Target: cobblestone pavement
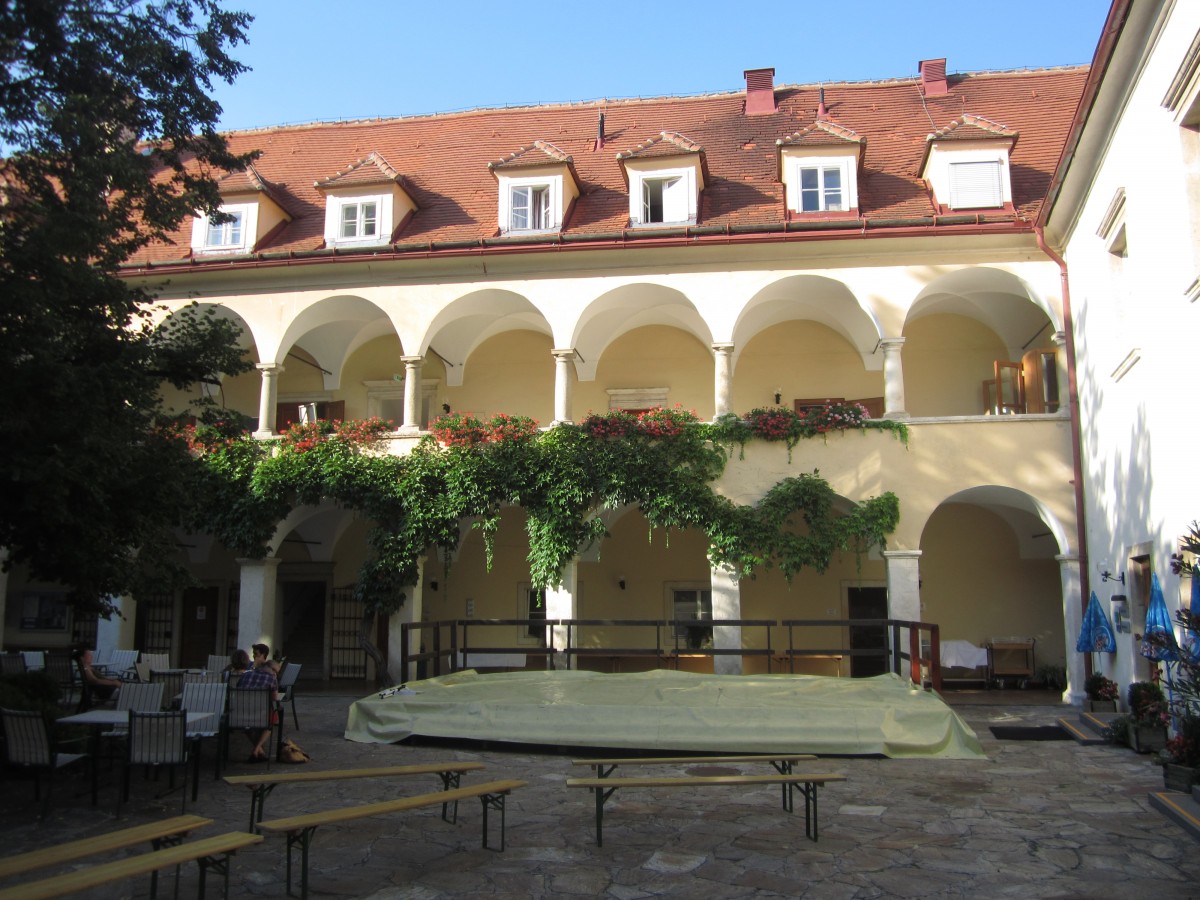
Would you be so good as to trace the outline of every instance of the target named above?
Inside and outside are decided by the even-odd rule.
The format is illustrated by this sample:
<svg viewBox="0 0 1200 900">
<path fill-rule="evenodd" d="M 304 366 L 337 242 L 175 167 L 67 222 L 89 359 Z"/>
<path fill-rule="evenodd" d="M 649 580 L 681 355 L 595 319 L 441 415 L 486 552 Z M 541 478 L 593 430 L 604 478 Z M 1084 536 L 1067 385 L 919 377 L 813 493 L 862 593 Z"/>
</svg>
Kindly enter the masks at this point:
<svg viewBox="0 0 1200 900">
<path fill-rule="evenodd" d="M 1148 806 L 1147 793 L 1162 788 L 1161 769 L 1126 748 L 1059 742 L 998 741 L 988 729 L 993 724 L 1051 725 L 1065 708 L 1048 704 L 951 702 L 980 738 L 987 761 L 826 758 L 813 767 L 847 775 L 820 793 L 820 842 L 805 839 L 802 812 L 790 817 L 779 808 L 778 789 L 624 790 L 605 807 L 603 848 L 596 848 L 592 794 L 563 786 L 565 777 L 587 773 L 570 765 L 572 751 L 458 744 L 364 745 L 341 738 L 351 695 L 298 695 L 301 730 L 287 732 L 315 758 L 311 768 L 390 765 L 451 759 L 481 761 L 487 770 L 464 775 L 464 784 L 511 776 L 529 782 L 507 799 L 507 850 L 500 852 L 480 848 L 481 806 L 476 800 L 464 801 L 456 825 L 442 821 L 438 807 L 318 829 L 312 846 L 311 897 L 392 898 L 602 896 L 630 900 L 643 897 L 984 898 L 1200 898 L 1200 852 L 1192 839 Z M 133 799 L 115 817 L 119 767 L 102 773 L 100 806 L 92 809 L 82 779 L 59 785 L 47 820 L 37 825 L 31 783 L 11 777 L 0 794 L 3 855 L 178 814 L 179 792 L 157 798 L 167 784 L 133 777 Z M 380 782 L 352 781 L 278 788 L 267 802 L 267 818 L 438 790 L 436 775 Z M 233 858 L 231 896 L 284 898 L 284 841 L 268 835 L 263 843 Z M 216 820 L 196 836 L 247 827 L 249 793 L 214 780 L 210 746 L 204 755 L 200 799 L 187 810 Z M 146 897 L 148 878 L 95 889 L 89 898 Z M 249 745 L 237 735 L 232 775 L 259 770 L 242 760 Z M 181 896 L 195 895 L 197 867 L 190 865 L 182 875 Z"/>
</svg>

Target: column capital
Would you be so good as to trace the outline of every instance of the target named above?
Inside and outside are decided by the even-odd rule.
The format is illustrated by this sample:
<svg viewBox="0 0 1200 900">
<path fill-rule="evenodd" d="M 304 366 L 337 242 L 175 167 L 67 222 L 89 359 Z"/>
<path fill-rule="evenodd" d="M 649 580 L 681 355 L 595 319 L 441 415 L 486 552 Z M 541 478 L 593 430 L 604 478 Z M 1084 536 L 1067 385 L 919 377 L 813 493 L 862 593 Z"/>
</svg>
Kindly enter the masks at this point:
<svg viewBox="0 0 1200 900">
<path fill-rule="evenodd" d="M 571 360 L 578 356 L 578 351 L 574 348 L 556 348 L 551 350 L 551 353 L 554 358 L 560 360 Z"/>
<path fill-rule="evenodd" d="M 725 354 L 732 353 L 736 348 L 735 343 L 729 342 L 718 342 L 711 345 L 712 348 L 715 352 Z"/>
<path fill-rule="evenodd" d="M 423 363 L 424 357 L 422 356 L 405 356 L 401 355 L 400 360 L 407 368 L 413 368 L 419 366 Z"/>
<path fill-rule="evenodd" d="M 1060 554 L 1054 556 L 1054 559 L 1062 565 L 1071 565 L 1069 564 L 1079 565 L 1081 561 L 1079 554 Z"/>
<path fill-rule="evenodd" d="M 886 550 L 881 553 L 888 560 L 894 559 L 898 560 L 907 559 L 919 559 L 922 555 L 923 551 L 919 550 Z"/>
<path fill-rule="evenodd" d="M 1051 339 L 1057 348 L 1065 345 L 1067 341 L 1067 336 L 1065 331 L 1057 331 L 1052 334 Z"/>
<path fill-rule="evenodd" d="M 265 568 L 272 567 L 278 567 L 282 560 L 278 557 L 266 557 L 261 559 L 247 558 L 237 558 L 236 561 L 241 567 L 261 567 Z"/>
<path fill-rule="evenodd" d="M 900 350 L 906 341 L 906 337 L 887 337 L 879 339 L 879 346 L 886 352 Z"/>
<path fill-rule="evenodd" d="M 265 375 L 278 375 L 284 371 L 284 367 L 282 364 L 274 363 L 257 363 L 256 368 Z"/>
</svg>

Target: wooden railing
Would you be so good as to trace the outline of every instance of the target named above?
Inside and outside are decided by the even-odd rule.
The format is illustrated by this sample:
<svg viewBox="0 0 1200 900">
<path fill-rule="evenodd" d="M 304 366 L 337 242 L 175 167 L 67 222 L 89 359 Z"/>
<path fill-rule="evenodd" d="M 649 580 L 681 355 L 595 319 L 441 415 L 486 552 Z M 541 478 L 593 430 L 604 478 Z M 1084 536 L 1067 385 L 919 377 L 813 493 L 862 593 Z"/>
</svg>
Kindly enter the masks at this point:
<svg viewBox="0 0 1200 900">
<path fill-rule="evenodd" d="M 746 619 L 710 620 L 576 619 L 530 619 L 467 619 L 406 623 L 401 626 L 400 656 L 402 672 L 419 680 L 472 667 L 471 656 L 483 658 L 507 655 L 540 658 L 545 669 L 555 669 L 557 656 L 568 668 L 576 667 L 580 658 L 652 658 L 665 665 L 677 665 L 683 657 L 715 658 L 720 656 L 765 657 L 769 673 L 774 662 L 782 662 L 790 673 L 795 671 L 796 660 L 810 658 L 883 658 L 886 670 L 909 678 L 915 684 L 941 690 L 939 626 L 932 623 L 887 619 L 750 620 Z M 706 628 L 762 629 L 764 639 L 751 647 L 686 646 L 686 630 L 699 624 Z M 628 642 L 630 646 L 587 644 L 581 639 L 586 628 L 635 628 L 653 631 L 644 641 Z M 883 628 L 888 636 L 883 647 L 857 648 L 842 646 L 843 636 L 859 628 Z M 544 631 L 545 638 L 535 645 L 493 640 L 496 628 Z M 836 639 L 820 647 L 798 646 L 798 638 L 815 630 L 833 628 Z M 786 628 L 788 648 L 778 650 L 772 647 L 771 628 Z M 565 645 L 556 647 L 554 634 L 565 634 Z M 921 648 L 928 644 L 927 655 Z"/>
</svg>

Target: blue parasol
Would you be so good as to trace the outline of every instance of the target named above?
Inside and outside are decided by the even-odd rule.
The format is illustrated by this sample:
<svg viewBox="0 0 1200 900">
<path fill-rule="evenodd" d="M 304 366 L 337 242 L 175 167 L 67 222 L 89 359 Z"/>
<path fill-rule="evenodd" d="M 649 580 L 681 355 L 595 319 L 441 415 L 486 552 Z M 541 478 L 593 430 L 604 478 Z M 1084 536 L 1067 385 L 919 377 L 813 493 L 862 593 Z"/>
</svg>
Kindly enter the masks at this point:
<svg viewBox="0 0 1200 900">
<path fill-rule="evenodd" d="M 1179 659 L 1179 651 L 1172 622 L 1166 606 L 1164 597 L 1157 574 L 1151 573 L 1151 595 L 1146 617 L 1145 632 L 1139 651 L 1143 656 L 1155 661 L 1170 662 Z M 1151 640 L 1152 635 L 1158 639 Z"/>
<path fill-rule="evenodd" d="M 1081 631 L 1076 646 L 1077 652 L 1105 652 L 1114 653 L 1116 649 L 1116 641 L 1111 625 L 1098 600 L 1096 593 L 1092 591 L 1083 620 Z"/>
<path fill-rule="evenodd" d="M 1193 627 L 1185 630 L 1181 647 L 1181 656 L 1189 662 L 1200 665 L 1200 636 Z M 1193 566 L 1191 572 L 1192 579 L 1190 607 L 1194 616 L 1200 616 L 1200 566 Z M 1193 623 L 1197 620 L 1193 618 Z"/>
</svg>

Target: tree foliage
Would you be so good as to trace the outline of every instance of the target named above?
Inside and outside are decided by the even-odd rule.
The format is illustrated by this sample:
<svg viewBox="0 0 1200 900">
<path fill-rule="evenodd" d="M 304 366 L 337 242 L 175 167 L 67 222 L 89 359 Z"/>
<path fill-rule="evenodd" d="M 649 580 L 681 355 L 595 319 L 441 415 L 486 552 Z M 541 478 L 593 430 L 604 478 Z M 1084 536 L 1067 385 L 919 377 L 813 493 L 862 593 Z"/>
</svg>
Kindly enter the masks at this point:
<svg viewBox="0 0 1200 900">
<path fill-rule="evenodd" d="M 243 39 L 249 16 L 224 10 L 216 0 L 8 0 L 0 10 L 0 142 L 7 156 L 0 163 L 0 455 L 0 545 L 8 550 L 7 564 L 26 564 L 34 578 L 70 585 L 75 601 L 104 609 L 109 596 L 163 582 L 176 549 L 171 534 L 188 503 L 194 460 L 157 429 L 161 384 L 183 386 L 246 370 L 233 325 L 217 316 L 187 310 L 156 330 L 151 298 L 118 278 L 119 266 L 149 241 L 163 238 L 197 209 L 216 213 L 220 201 L 213 175 L 244 167 L 251 157 L 231 155 L 215 126 L 221 108 L 208 96 L 214 78 L 230 81 L 245 68 L 228 54 Z"/>
</svg>

